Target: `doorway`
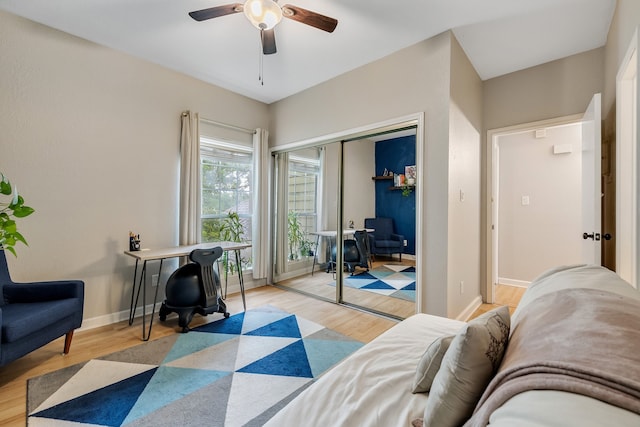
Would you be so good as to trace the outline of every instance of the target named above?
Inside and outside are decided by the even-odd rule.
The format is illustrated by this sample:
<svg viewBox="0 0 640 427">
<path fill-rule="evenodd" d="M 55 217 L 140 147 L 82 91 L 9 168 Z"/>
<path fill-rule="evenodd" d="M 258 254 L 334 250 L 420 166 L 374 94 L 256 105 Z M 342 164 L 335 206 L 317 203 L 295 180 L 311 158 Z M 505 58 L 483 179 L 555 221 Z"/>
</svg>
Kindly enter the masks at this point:
<svg viewBox="0 0 640 427">
<path fill-rule="evenodd" d="M 420 293 L 419 266 L 416 262 L 422 244 L 414 239 L 421 224 L 417 214 L 422 198 L 417 191 L 422 176 L 419 172 L 422 155 L 422 113 L 412 116 L 335 135 L 278 147 L 271 149 L 274 163 L 272 224 L 273 284 L 334 302 L 353 306 L 397 318 L 405 318 L 415 313 L 417 297 Z M 413 157 L 405 162 L 402 167 L 411 166 L 414 183 L 409 192 L 414 208 L 402 213 L 411 215 L 413 233 L 401 242 L 405 245 L 411 242 L 411 250 L 401 248 L 405 255 L 365 257 L 364 261 L 356 262 L 347 259 L 347 248 L 353 246 L 356 231 L 366 229 L 366 220 L 377 216 L 376 200 L 377 168 L 375 147 L 380 142 L 397 139 L 396 144 L 407 144 L 402 138 L 411 138 Z M 307 203 L 307 213 L 303 212 L 291 204 L 292 197 L 296 197 L 292 179 L 296 179 L 291 168 L 292 159 L 306 157 L 317 172 L 315 182 L 315 202 Z M 388 278 L 391 286 L 400 285 L 402 279 L 413 275 L 411 290 L 395 290 L 400 297 L 391 297 L 391 289 L 382 289 L 385 283 L 374 274 L 380 274 L 383 279 Z M 307 251 L 301 253 L 291 245 L 292 216 L 296 225 L 305 231 L 300 236 Z M 393 181 L 388 180 L 386 189 L 393 187 Z M 362 279 L 354 287 L 355 278 Z M 388 268 L 385 272 L 380 273 L 379 268 Z"/>
<path fill-rule="evenodd" d="M 501 280 L 525 286 L 539 274 L 558 265 L 580 263 L 601 264 L 601 192 L 600 155 L 601 141 L 600 94 L 595 94 L 584 114 L 493 130 L 488 132 L 487 175 L 489 202 L 487 206 L 487 275 L 486 302 L 494 303 L 495 287 Z M 508 173 L 509 168 L 513 168 L 512 182 L 501 175 Z"/>
</svg>

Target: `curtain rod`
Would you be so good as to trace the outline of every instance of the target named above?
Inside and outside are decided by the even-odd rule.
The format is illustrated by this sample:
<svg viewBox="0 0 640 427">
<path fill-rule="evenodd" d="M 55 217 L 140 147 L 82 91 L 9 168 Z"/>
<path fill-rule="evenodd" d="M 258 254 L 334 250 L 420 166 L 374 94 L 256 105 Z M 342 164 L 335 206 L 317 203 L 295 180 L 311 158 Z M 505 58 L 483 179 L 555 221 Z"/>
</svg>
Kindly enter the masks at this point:
<svg viewBox="0 0 640 427">
<path fill-rule="evenodd" d="M 255 134 L 257 132 L 253 129 L 248 129 L 236 126 L 223 123 L 208 119 L 201 116 L 199 117 L 200 121 L 211 124 L 217 126 L 226 128 L 251 134 Z"/>
</svg>

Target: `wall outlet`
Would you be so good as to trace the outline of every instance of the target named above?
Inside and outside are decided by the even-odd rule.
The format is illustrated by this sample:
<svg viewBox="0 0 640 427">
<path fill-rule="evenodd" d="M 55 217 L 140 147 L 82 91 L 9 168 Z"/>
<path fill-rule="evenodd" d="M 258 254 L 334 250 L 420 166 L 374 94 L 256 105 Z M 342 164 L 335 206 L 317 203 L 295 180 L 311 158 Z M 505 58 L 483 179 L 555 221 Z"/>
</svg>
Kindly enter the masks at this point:
<svg viewBox="0 0 640 427">
<path fill-rule="evenodd" d="M 158 285 L 159 279 L 159 275 L 157 274 L 153 274 L 152 277 L 151 283 L 152 287 L 157 287 Z"/>
<path fill-rule="evenodd" d="M 405 238 L 405 240 L 403 240 L 403 244 L 406 248 L 408 246 L 408 242 Z"/>
<path fill-rule="evenodd" d="M 460 281 L 460 294 L 462 295 L 464 292 L 464 281 Z"/>
</svg>

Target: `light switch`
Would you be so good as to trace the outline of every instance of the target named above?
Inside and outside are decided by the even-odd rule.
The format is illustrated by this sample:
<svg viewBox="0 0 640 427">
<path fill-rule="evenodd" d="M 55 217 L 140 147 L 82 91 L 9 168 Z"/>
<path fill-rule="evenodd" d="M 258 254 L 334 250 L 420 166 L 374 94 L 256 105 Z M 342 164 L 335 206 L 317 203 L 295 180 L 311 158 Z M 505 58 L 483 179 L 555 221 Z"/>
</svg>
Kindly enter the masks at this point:
<svg viewBox="0 0 640 427">
<path fill-rule="evenodd" d="M 522 196 L 521 202 L 523 206 L 526 206 L 530 204 L 530 201 L 529 196 Z"/>
</svg>

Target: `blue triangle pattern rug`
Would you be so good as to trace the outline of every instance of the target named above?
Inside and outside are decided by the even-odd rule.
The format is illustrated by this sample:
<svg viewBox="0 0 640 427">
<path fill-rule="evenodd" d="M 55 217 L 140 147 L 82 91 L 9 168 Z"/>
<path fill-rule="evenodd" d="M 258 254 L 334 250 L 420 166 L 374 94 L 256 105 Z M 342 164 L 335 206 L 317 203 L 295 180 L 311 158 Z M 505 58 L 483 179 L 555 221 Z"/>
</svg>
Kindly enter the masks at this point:
<svg viewBox="0 0 640 427">
<path fill-rule="evenodd" d="M 27 403 L 27 424 L 32 427 L 51 426 L 185 426 L 195 425 L 218 426 L 261 426 L 320 375 L 359 348 L 364 344 L 313 322 L 270 306 L 266 306 L 202 325 L 185 334 L 176 334 L 28 380 Z"/>
<path fill-rule="evenodd" d="M 368 271 L 344 276 L 344 280 L 345 286 L 352 288 L 410 301 L 415 301 L 416 285 L 416 269 L 412 266 L 390 264 L 384 265 Z M 330 284 L 335 287 L 335 281 Z"/>
</svg>

